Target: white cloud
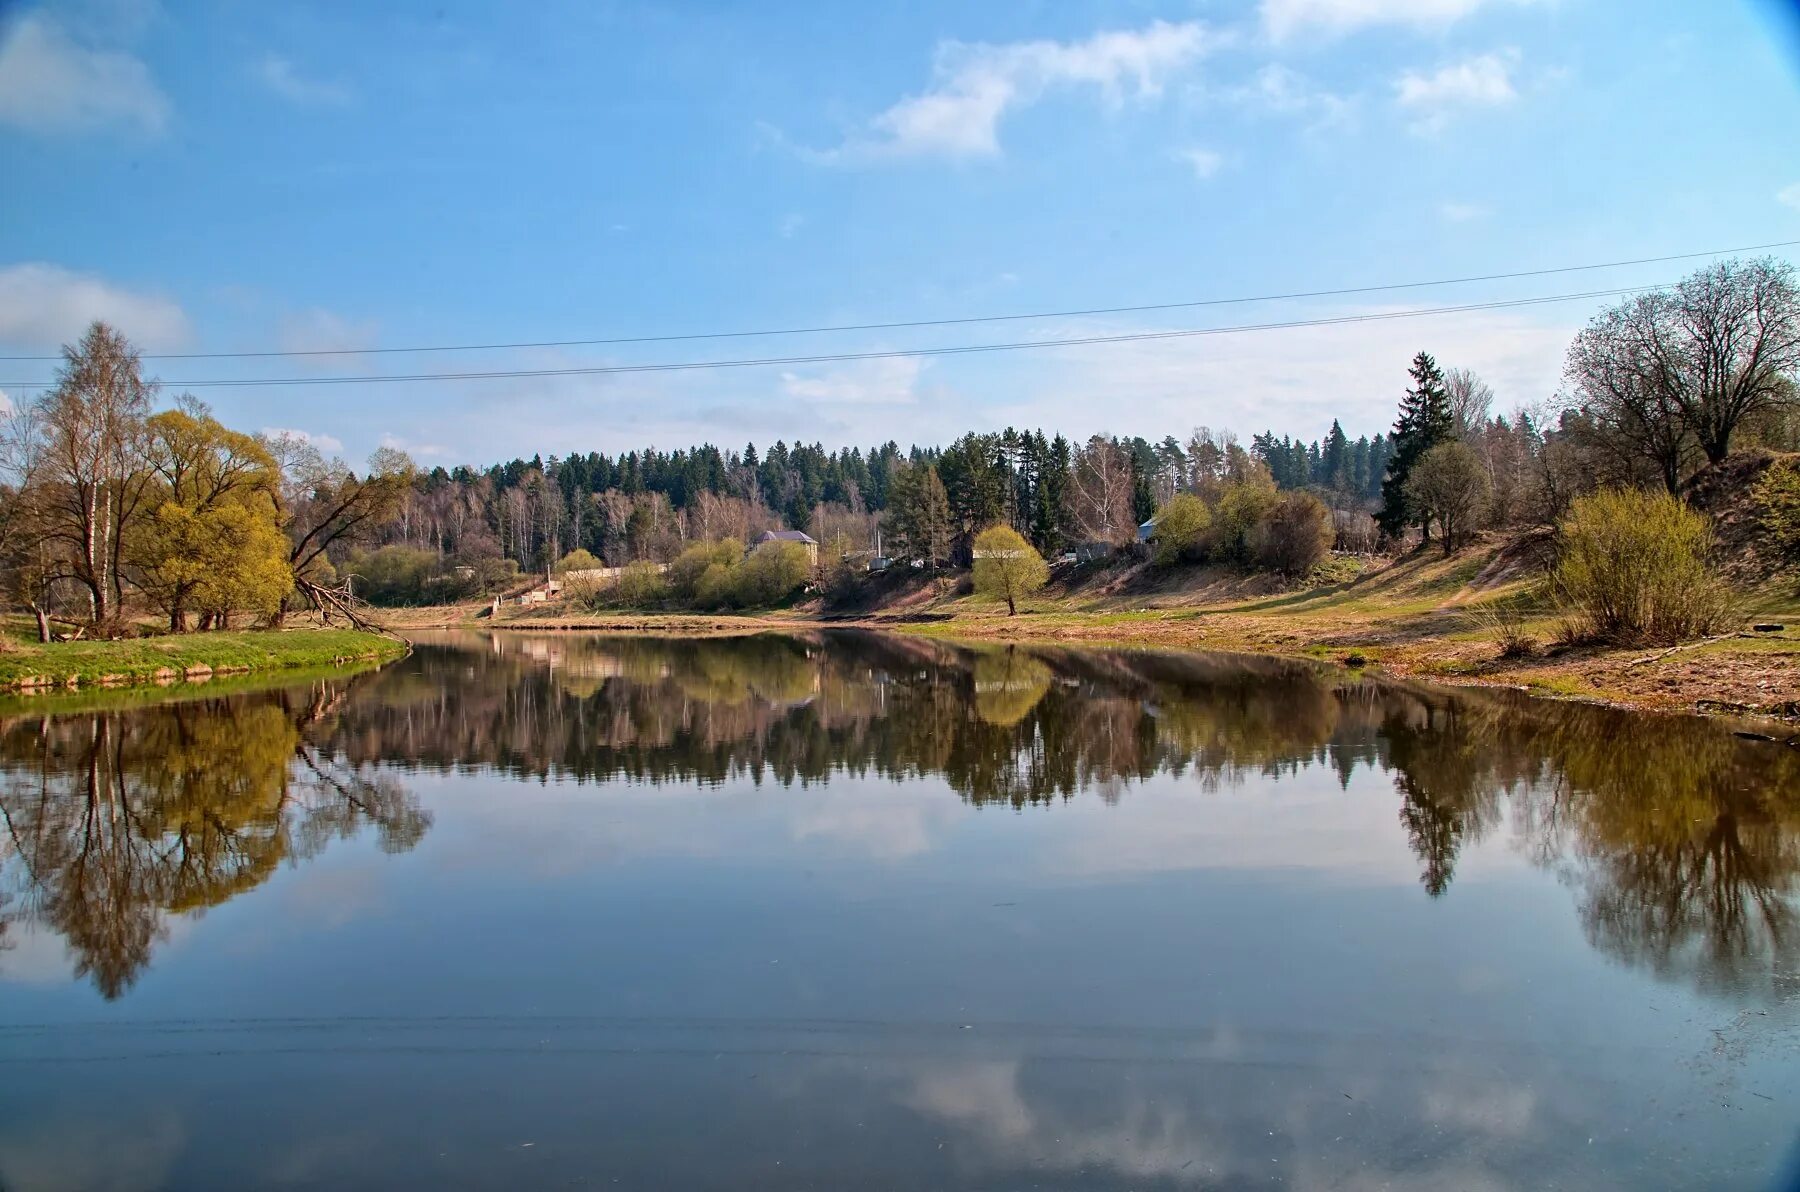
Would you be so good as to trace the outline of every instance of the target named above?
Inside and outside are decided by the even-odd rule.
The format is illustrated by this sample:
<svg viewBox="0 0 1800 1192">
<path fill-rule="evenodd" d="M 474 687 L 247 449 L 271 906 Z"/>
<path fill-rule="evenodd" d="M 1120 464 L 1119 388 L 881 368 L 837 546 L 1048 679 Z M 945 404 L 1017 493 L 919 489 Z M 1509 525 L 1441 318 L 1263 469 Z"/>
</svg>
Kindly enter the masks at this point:
<svg viewBox="0 0 1800 1192">
<path fill-rule="evenodd" d="M 1420 113 L 1420 120 L 1414 125 L 1415 131 L 1432 132 L 1441 130 L 1456 109 L 1471 107 L 1505 105 L 1515 100 L 1518 94 L 1510 75 L 1518 57 L 1514 50 L 1477 56 L 1455 63 L 1447 64 L 1428 74 L 1412 71 L 1404 72 L 1394 83 L 1397 104 Z"/>
<path fill-rule="evenodd" d="M 319 449 L 322 453 L 335 454 L 343 451 L 343 444 L 341 440 L 329 434 L 317 433 L 291 428 L 263 427 L 260 434 L 269 439 L 288 439 L 308 444 Z"/>
<path fill-rule="evenodd" d="M 1260 11 L 1264 30 L 1271 39 L 1279 41 L 1301 33 L 1329 36 L 1341 35 L 1368 27 L 1384 25 L 1445 26 L 1470 15 L 1495 0 L 1262 0 Z M 1531 0 L 1510 0 L 1514 3 L 1525 3 Z"/>
<path fill-rule="evenodd" d="M 190 335 L 187 317 L 178 303 L 165 296 L 128 290 L 92 275 L 80 274 L 46 263 L 24 263 L 0 268 L 0 343 L 51 351 L 78 338 L 93 320 L 107 321 L 146 352 L 180 347 Z"/>
<path fill-rule="evenodd" d="M 1438 209 L 1440 217 L 1446 222 L 1459 223 L 1481 219 L 1491 214 L 1491 209 L 1485 205 L 1463 202 L 1447 201 L 1440 204 Z"/>
<path fill-rule="evenodd" d="M 1002 395 L 997 403 L 964 408 L 961 419 L 976 429 L 998 429 L 1008 424 L 1053 427 L 1074 438 L 1104 431 L 1161 436 L 1171 427 L 1206 425 L 1237 430 L 1243 438 L 1268 427 L 1309 437 L 1324 433 L 1337 416 L 1352 435 L 1387 431 L 1394 418 L 1408 359 L 1425 347 L 1443 364 L 1469 367 L 1496 388 L 1498 409 L 1535 404 L 1557 391 L 1565 349 L 1589 312 L 1579 307 L 1566 316 L 1501 310 L 1259 331 L 1231 335 L 1053 349 L 1032 355 L 1033 365 L 982 389 Z M 1315 308 L 1294 309 L 1287 317 L 1300 318 L 1383 313 L 1403 307 Z M 1156 328 L 1095 323 L 1091 333 L 1108 334 Z M 948 383 L 975 390 L 964 378 L 949 378 Z"/>
<path fill-rule="evenodd" d="M 152 134 L 163 132 L 170 117 L 170 104 L 141 61 L 123 51 L 92 48 L 78 43 L 56 25 L 35 14 L 14 22 L 0 47 L 0 122 L 39 134 L 91 131 L 109 126 L 121 126 Z"/>
<path fill-rule="evenodd" d="M 337 81 L 309 78 L 301 74 L 290 61 L 278 55 L 268 53 L 255 66 L 255 74 L 259 81 L 273 93 L 293 103 L 304 106 L 344 106 L 352 100 L 352 94 L 346 85 Z"/>
<path fill-rule="evenodd" d="M 1189 166 L 1197 179 L 1206 180 L 1215 176 L 1224 163 L 1223 156 L 1217 152 L 1206 148 L 1193 147 L 1177 151 L 1174 156 Z"/>
<path fill-rule="evenodd" d="M 809 375 L 784 371 L 780 376 L 782 391 L 789 398 L 839 405 L 882 405 L 911 404 L 917 400 L 916 387 L 923 365 L 918 358 L 902 357 L 851 363 L 847 366 Z"/>
<path fill-rule="evenodd" d="M 378 324 L 371 320 L 353 321 L 324 308 L 311 308 L 282 316 L 277 335 L 281 350 L 287 352 L 363 352 L 375 347 L 378 341 Z M 341 364 L 343 357 L 326 358 L 332 364 Z"/>
<path fill-rule="evenodd" d="M 445 457 L 451 454 L 448 448 L 439 444 L 419 443 L 405 440 L 390 433 L 383 433 L 378 444 L 383 448 L 401 451 L 415 457 Z"/>
<path fill-rule="evenodd" d="M 1800 181 L 1784 188 L 1777 193 L 1776 197 L 1779 202 L 1790 207 L 1800 210 Z"/>
<path fill-rule="evenodd" d="M 783 217 L 778 226 L 778 233 L 782 239 L 791 239 L 806 223 L 806 216 L 796 213 L 791 213 Z"/>
<path fill-rule="evenodd" d="M 1239 105 L 1283 115 L 1306 117 L 1320 127 L 1340 124 L 1349 119 L 1353 108 L 1353 100 L 1321 89 L 1296 72 L 1282 65 L 1271 63 L 1260 69 L 1249 84 L 1237 87 L 1227 93 L 1228 98 Z"/>
<path fill-rule="evenodd" d="M 1209 46 L 1209 37 L 1201 24 L 1157 21 L 1140 30 L 1101 32 L 1079 42 L 1034 41 L 994 45 L 945 42 L 938 47 L 931 90 L 903 99 L 872 120 L 867 132 L 823 158 L 914 155 L 985 156 L 999 153 L 998 126 L 1006 113 L 1035 103 L 1052 90 L 1065 87 L 1092 87 L 1115 105 L 1127 97 L 1150 98 L 1159 95 L 1166 80 L 1196 60 Z"/>
</svg>

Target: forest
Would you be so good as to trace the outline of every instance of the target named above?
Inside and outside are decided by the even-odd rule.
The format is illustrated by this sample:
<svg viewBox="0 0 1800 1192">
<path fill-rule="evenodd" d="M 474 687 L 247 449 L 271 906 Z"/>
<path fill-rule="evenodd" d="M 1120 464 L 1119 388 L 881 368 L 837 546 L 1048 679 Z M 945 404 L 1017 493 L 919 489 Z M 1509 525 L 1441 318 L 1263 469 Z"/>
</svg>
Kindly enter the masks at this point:
<svg viewBox="0 0 1800 1192">
<path fill-rule="evenodd" d="M 752 542 L 763 530 L 793 528 L 812 535 L 827 566 L 890 557 L 931 569 L 969 565 L 977 533 L 1008 526 L 1045 559 L 1148 542 L 1161 563 L 1214 562 L 1303 576 L 1330 550 L 1368 554 L 1434 540 L 1450 551 L 1478 532 L 1559 523 L 1579 497 L 1605 489 L 1683 494 L 1701 472 L 1746 447 L 1789 452 L 1800 446 L 1795 379 L 1800 372 L 1800 292 L 1791 263 L 1761 257 L 1708 265 L 1673 287 L 1634 295 L 1595 315 L 1568 349 L 1560 391 L 1502 408 L 1486 381 L 1423 350 L 1411 361 L 1392 431 L 1350 438 L 1338 420 L 1307 437 L 1266 429 L 1248 438 L 1203 426 L 1158 437 L 1095 435 L 1079 442 L 1043 428 L 972 431 L 946 445 L 834 447 L 804 442 L 554 454 L 476 467 L 422 469 L 400 452 L 382 449 L 359 471 L 296 438 L 232 431 L 186 393 L 166 405 L 130 342 L 102 323 L 65 349 L 56 387 L 8 412 L 0 439 L 0 565 L 13 604 L 33 612 L 46 641 L 56 620 L 106 631 L 149 608 L 173 629 L 228 627 L 236 617 L 277 624 L 294 609 L 350 613 L 358 600 L 393 605 L 449 603 L 499 593 L 572 557 L 595 564 L 672 563 L 697 544 Z M 1771 497 L 1770 526 L 1800 528 L 1800 482 Z"/>
</svg>

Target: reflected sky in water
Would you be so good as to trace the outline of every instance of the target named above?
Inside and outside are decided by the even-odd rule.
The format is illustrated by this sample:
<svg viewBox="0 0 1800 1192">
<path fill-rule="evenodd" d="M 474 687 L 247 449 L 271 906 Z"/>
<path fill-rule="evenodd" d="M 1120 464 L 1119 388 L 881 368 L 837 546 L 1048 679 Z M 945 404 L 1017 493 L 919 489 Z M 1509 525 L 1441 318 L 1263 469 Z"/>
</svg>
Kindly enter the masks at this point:
<svg viewBox="0 0 1800 1192">
<path fill-rule="evenodd" d="M 379 672 L 156 704 L 122 692 L 79 706 L 15 702 L 0 714 L 0 1185 L 7 1189 L 613 1186 L 1005 1188 L 1777 1188 L 1792 1157 L 1800 1098 L 1800 751 L 1706 723 L 1363 680 L 1295 663 L 1201 655 L 962 646 L 854 633 L 700 641 L 446 634 Z"/>
</svg>

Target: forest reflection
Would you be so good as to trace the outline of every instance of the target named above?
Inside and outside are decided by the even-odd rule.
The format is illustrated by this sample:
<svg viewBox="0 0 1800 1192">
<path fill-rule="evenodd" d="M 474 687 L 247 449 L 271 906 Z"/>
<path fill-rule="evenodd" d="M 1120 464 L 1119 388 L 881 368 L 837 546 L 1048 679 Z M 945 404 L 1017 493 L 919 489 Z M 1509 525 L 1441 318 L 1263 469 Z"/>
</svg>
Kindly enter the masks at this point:
<svg viewBox="0 0 1800 1192">
<path fill-rule="evenodd" d="M 118 998 L 142 974 L 172 915 L 202 911 L 263 884 L 282 862 L 311 858 L 329 843 L 372 827 L 386 851 L 408 850 L 426 833 L 432 819 L 398 781 L 352 765 L 320 748 L 310 735 L 337 714 L 363 678 L 255 694 L 185 700 L 123 711 L 9 718 L 0 722 L 0 814 L 4 820 L 0 932 L 25 919 L 59 933 L 72 953 L 76 978 L 89 978 L 104 998 Z"/>
<path fill-rule="evenodd" d="M 143 969 L 167 915 L 217 904 L 264 881 L 281 861 L 309 857 L 331 839 L 371 828 L 389 849 L 410 848 L 431 823 L 398 779 L 408 771 L 497 772 L 523 778 L 692 785 L 824 783 L 841 774 L 940 779 L 974 806 L 1034 809 L 1089 795 L 1116 803 L 1138 782 L 1164 774 L 1213 790 L 1319 770 L 1345 786 L 1361 770 L 1393 785 L 1398 828 L 1417 859 L 1423 892 L 1445 897 L 1464 849 L 1488 837 L 1521 850 L 1572 890 L 1590 942 L 1612 957 L 1702 989 L 1776 997 L 1800 965 L 1795 916 L 1800 889 L 1800 749 L 1739 739 L 1715 723 L 1383 682 L 1306 664 L 1211 655 L 954 645 L 863 632 L 694 640 L 555 634 L 442 637 L 382 672 L 308 687 L 117 712 L 0 721 L 0 801 L 10 839 L 0 916 L 34 917 L 62 934 L 100 991 L 114 997 Z"/>
<path fill-rule="evenodd" d="M 1367 681 L 1337 670 L 1281 660 L 1186 653 L 960 645 L 849 631 L 704 640 L 614 638 L 569 634 L 452 639 L 420 648 L 407 674 L 389 673 L 328 729 L 329 747 L 358 764 L 400 760 L 428 769 L 495 768 L 526 777 L 661 783 L 817 783 L 841 772 L 899 780 L 937 775 L 971 804 L 1032 808 L 1090 793 L 1115 802 L 1139 780 L 1166 773 L 1212 789 L 1324 767 L 1346 786 L 1358 769 L 1373 769 L 1394 783 L 1398 816 L 1428 896 L 1446 895 L 1465 847 L 1499 832 L 1573 890 L 1590 943 L 1619 960 L 1711 990 L 1774 995 L 1800 964 L 1796 911 L 1800 893 L 1800 749 L 1738 738 L 1716 723 L 1525 699 L 1505 693 Z"/>
</svg>

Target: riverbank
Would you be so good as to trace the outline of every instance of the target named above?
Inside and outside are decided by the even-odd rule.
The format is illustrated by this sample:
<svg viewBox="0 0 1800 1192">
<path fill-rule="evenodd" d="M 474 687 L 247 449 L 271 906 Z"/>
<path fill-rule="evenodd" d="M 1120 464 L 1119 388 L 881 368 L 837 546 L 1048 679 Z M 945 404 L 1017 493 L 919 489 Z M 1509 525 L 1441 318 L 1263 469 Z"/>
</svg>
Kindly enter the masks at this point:
<svg viewBox="0 0 1800 1192">
<path fill-rule="evenodd" d="M 81 641 L 44 644 L 10 641 L 0 653 L 0 691 L 28 692 L 59 688 L 204 681 L 218 675 L 328 667 L 390 659 L 406 652 L 404 641 L 354 629 L 308 629 L 280 631 L 211 632 L 109 641 Z"/>
<path fill-rule="evenodd" d="M 1535 694 L 1637 709 L 1800 720 L 1800 600 L 1781 588 L 1746 593 L 1744 631 L 1675 648 L 1556 646 L 1558 615 L 1531 602 L 1538 572 L 1530 558 L 1500 547 L 1443 558 L 1434 551 L 1373 565 L 1334 584 L 1288 591 L 1227 573 L 1198 570 L 1175 577 L 1138 568 L 1099 568 L 1059 577 L 1045 592 L 1022 603 L 1019 616 L 955 590 L 916 585 L 857 612 L 831 614 L 814 605 L 772 614 L 559 613 L 548 610 L 476 619 L 481 606 L 393 611 L 388 623 L 399 630 L 454 626 L 519 631 L 573 630 L 688 636 L 859 627 L 967 640 L 1080 642 L 1095 645 L 1199 649 L 1306 658 L 1403 677 L 1528 690 Z M 1530 645 L 1524 653 L 1503 655 L 1496 620 L 1500 610 Z M 1759 633 L 1750 624 L 1780 626 Z"/>
</svg>

